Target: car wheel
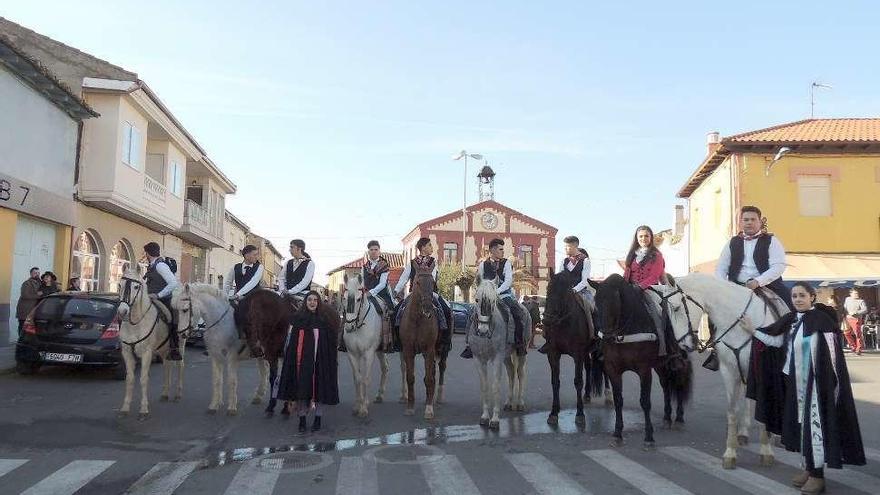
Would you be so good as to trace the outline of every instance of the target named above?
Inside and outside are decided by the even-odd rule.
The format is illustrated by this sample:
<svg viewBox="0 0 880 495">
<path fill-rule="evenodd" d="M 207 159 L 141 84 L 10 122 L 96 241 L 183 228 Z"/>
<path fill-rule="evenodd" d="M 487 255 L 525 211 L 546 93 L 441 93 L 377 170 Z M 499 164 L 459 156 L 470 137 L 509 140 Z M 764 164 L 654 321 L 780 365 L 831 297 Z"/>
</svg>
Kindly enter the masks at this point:
<svg viewBox="0 0 880 495">
<path fill-rule="evenodd" d="M 125 380 L 126 376 L 126 370 L 125 363 L 121 362 L 116 366 L 112 369 L 113 379 L 121 381 L 121 380 Z"/>
<path fill-rule="evenodd" d="M 41 366 L 40 362 L 34 362 L 16 361 L 16 370 L 19 374 L 24 375 L 32 375 L 38 372 Z"/>
</svg>

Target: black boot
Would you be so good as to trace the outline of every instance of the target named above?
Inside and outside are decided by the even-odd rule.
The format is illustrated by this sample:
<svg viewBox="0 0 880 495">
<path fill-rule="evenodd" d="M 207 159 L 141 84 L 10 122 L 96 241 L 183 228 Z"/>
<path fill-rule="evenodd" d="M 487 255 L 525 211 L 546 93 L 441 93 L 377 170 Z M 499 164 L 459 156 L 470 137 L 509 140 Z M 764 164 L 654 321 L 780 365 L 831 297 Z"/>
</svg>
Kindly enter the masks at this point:
<svg viewBox="0 0 880 495">
<path fill-rule="evenodd" d="M 400 338 L 400 331 L 399 326 L 395 326 L 393 330 L 393 352 L 401 352 L 402 348 Z"/>
<path fill-rule="evenodd" d="M 465 347 L 465 348 L 460 355 L 461 358 L 466 359 L 471 359 L 474 357 L 469 345 Z"/>
<path fill-rule="evenodd" d="M 314 419 L 311 430 L 312 432 L 316 432 L 321 430 L 321 416 L 315 416 Z"/>
<path fill-rule="evenodd" d="M 298 430 L 301 434 L 306 432 L 307 430 L 307 423 L 306 416 L 300 416 L 299 419 L 299 423 Z"/>
</svg>

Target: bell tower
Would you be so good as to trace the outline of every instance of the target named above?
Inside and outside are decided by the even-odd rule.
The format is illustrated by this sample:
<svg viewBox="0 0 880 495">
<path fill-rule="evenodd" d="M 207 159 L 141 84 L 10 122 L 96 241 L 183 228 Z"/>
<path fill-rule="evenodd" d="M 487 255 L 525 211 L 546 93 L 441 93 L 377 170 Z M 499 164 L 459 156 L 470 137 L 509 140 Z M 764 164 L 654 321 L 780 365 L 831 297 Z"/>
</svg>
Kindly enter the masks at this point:
<svg viewBox="0 0 880 495">
<path fill-rule="evenodd" d="M 494 200 L 494 183 L 495 173 L 489 165 L 484 165 L 477 176 L 479 181 L 478 189 L 479 191 L 479 201 L 482 202 L 488 200 Z"/>
</svg>

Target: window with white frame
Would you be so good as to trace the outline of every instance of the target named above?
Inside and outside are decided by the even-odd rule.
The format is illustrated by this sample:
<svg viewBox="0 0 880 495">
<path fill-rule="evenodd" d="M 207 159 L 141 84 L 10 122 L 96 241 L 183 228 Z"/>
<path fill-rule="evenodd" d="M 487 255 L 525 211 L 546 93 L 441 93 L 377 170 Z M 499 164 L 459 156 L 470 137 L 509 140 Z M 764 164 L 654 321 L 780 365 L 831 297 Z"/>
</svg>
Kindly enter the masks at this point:
<svg viewBox="0 0 880 495">
<path fill-rule="evenodd" d="M 123 124 L 123 137 L 122 162 L 134 168 L 140 170 L 142 169 L 142 159 L 140 153 L 142 142 L 142 136 L 140 132 L 132 123 L 125 121 Z"/>
<path fill-rule="evenodd" d="M 831 176 L 809 175 L 804 175 L 797 178 L 800 215 L 810 217 L 826 217 L 832 215 Z"/>
<path fill-rule="evenodd" d="M 520 262 L 523 269 L 530 274 L 532 274 L 533 268 L 533 250 L 531 245 L 522 245 L 518 247 Z"/>
<path fill-rule="evenodd" d="M 72 275 L 80 277 L 82 291 L 96 291 L 99 287 L 99 281 L 98 277 L 100 256 L 95 238 L 89 233 L 84 230 L 77 239 L 74 245 L 73 256 L 73 268 Z"/>
<path fill-rule="evenodd" d="M 183 170 L 180 164 L 177 161 L 173 160 L 169 163 L 171 192 L 178 197 L 182 197 L 183 181 Z"/>
<path fill-rule="evenodd" d="M 122 278 L 126 270 L 131 266 L 132 256 L 126 244 L 121 239 L 112 248 L 109 255 L 109 281 L 108 290 L 111 292 L 117 292 L 121 293 L 122 283 Z"/>
</svg>

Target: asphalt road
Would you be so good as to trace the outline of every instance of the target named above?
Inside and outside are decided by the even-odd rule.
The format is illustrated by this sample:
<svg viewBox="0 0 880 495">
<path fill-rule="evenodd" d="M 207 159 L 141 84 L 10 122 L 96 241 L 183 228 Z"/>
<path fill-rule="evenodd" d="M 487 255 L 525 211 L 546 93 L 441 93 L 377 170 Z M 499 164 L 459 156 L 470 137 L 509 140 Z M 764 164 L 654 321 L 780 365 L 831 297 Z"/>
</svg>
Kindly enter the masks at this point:
<svg viewBox="0 0 880 495">
<path fill-rule="evenodd" d="M 385 403 L 372 405 L 368 419 L 352 417 L 352 379 L 346 358 L 340 355 L 340 406 L 325 408 L 324 429 L 318 434 L 297 435 L 295 419 L 264 418 L 263 407 L 249 404 L 258 379 L 254 362 L 241 366 L 238 416 L 206 415 L 210 392 L 210 365 L 199 349 L 187 351 L 185 396 L 180 403 L 159 402 L 161 365 L 152 366 L 151 396 L 152 414 L 146 421 L 116 418 L 123 394 L 123 382 L 113 381 L 105 371 L 45 369 L 35 376 L 1 375 L 0 383 L 0 494 L 151 493 L 217 494 L 226 493 L 374 493 L 522 494 L 529 493 L 711 493 L 715 495 L 747 493 L 798 493 L 788 485 L 798 459 L 777 449 L 778 464 L 770 468 L 759 467 L 755 451 L 742 448 L 737 471 L 719 469 L 725 431 L 725 396 L 720 377 L 697 366 L 694 399 L 686 411 L 686 425 L 680 430 L 661 429 L 662 399 L 656 380 L 653 393 L 657 448 L 647 451 L 642 448 L 642 419 L 634 377 L 629 375 L 625 388 L 626 445 L 615 450 L 608 446 L 614 420 L 613 409 L 597 398 L 587 407 L 587 427 L 580 430 L 574 425 L 571 359 L 564 361 L 561 391 L 563 410 L 558 429 L 545 424 L 552 398 L 546 359 L 536 352 L 529 355 L 528 411 L 505 414 L 498 433 L 479 428 L 479 384 L 474 364 L 458 357 L 464 338 L 456 335 L 454 354 L 450 356 L 445 403 L 437 407 L 435 421 L 423 421 L 420 406 L 415 417 L 403 417 L 397 357 L 392 357 L 392 375 Z M 868 466 L 828 473 L 830 493 L 877 493 L 880 480 L 880 354 L 848 357 L 865 445 L 871 449 Z M 417 407 L 424 402 L 424 389 L 417 377 Z M 371 386 L 374 395 L 378 380 L 378 366 Z"/>
</svg>

